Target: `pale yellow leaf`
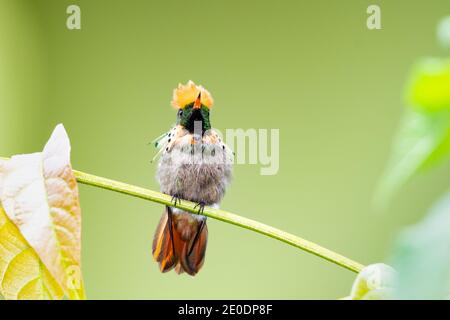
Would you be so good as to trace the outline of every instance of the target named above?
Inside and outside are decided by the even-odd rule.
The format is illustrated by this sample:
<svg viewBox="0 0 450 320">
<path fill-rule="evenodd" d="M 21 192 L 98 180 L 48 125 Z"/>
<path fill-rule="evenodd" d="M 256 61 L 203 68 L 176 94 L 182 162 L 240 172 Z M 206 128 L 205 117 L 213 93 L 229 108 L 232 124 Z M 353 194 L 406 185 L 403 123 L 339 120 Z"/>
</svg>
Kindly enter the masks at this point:
<svg viewBox="0 0 450 320">
<path fill-rule="evenodd" d="M 70 142 L 63 126 L 58 124 L 42 153 L 29 154 L 14 156 L 0 166 L 2 185 L 0 195 L 0 200 L 8 218 L 15 224 L 26 241 L 30 245 L 67 296 L 71 299 L 84 299 L 85 297 L 81 273 L 81 215 L 79 203 L 77 184 L 70 163 Z"/>
<path fill-rule="evenodd" d="M 21 235 L 18 229 L 9 219 L 6 215 L 2 207 L 0 205 L 0 293 L 7 299 L 60 299 L 64 296 L 62 289 L 50 274 L 35 252 Z"/>
</svg>

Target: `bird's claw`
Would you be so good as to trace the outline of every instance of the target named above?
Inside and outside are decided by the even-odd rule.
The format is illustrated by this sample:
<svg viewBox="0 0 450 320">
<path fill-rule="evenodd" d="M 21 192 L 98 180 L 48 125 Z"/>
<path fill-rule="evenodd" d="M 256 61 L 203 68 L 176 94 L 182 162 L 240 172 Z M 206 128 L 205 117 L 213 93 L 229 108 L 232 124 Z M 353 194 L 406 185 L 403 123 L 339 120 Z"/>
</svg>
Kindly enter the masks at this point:
<svg viewBox="0 0 450 320">
<path fill-rule="evenodd" d="M 206 203 L 204 202 L 198 202 L 194 207 L 194 209 L 199 208 L 197 213 L 201 215 L 203 215 L 205 206 L 206 206 Z"/>
<path fill-rule="evenodd" d="M 176 206 L 178 204 L 176 203 L 181 204 L 181 198 L 178 194 L 174 194 L 172 197 L 171 202 L 172 203 Z"/>
</svg>

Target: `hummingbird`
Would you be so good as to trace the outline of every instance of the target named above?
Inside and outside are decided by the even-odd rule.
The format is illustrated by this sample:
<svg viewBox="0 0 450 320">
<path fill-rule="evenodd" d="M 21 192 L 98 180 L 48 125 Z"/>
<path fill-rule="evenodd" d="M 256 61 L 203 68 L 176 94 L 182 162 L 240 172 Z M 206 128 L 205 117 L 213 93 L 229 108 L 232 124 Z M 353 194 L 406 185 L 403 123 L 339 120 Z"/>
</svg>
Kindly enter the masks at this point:
<svg viewBox="0 0 450 320">
<path fill-rule="evenodd" d="M 188 200 L 197 203 L 198 214 L 193 214 L 171 206 L 166 206 L 154 235 L 152 250 L 154 260 L 159 263 L 160 272 L 167 272 L 174 268 L 179 275 L 184 272 L 192 276 L 196 275 L 204 264 L 208 233 L 206 222 L 206 216 L 202 215 L 205 206 L 218 207 L 230 182 L 232 174 L 233 152 L 222 140 L 218 132 L 210 126 L 210 112 L 213 105 L 213 99 L 210 93 L 203 87 L 189 80 L 186 85 L 180 84 L 174 90 L 171 104 L 177 111 L 176 123 L 172 128 L 154 141 L 159 151 L 155 157 L 160 156 L 156 177 L 160 185 L 160 191 L 172 196 L 172 203 L 177 204 L 184 200 Z"/>
</svg>

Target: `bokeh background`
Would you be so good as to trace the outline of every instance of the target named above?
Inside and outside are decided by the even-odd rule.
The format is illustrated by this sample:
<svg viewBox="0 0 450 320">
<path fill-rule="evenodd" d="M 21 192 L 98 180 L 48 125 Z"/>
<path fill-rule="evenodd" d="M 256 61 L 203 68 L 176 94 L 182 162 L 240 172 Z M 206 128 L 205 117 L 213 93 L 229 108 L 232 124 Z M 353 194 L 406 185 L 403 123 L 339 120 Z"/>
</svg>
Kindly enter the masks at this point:
<svg viewBox="0 0 450 320">
<path fill-rule="evenodd" d="M 205 1 L 132 1 L 0 0 L 0 156 L 40 151 L 55 125 L 63 122 L 72 140 L 72 162 L 76 169 L 154 189 L 159 188 L 154 177 L 156 165 L 149 162 L 156 150 L 146 144 L 169 128 L 175 119 L 175 111 L 169 106 L 172 90 L 178 83 L 191 79 L 206 86 L 217 101 L 211 115 L 213 125 L 221 130 L 228 128 L 280 128 L 280 170 L 276 176 L 260 176 L 258 165 L 237 165 L 234 171 L 234 180 L 222 204 L 222 208 L 272 225 L 318 243 L 365 264 L 384 260 L 399 228 L 419 220 L 446 187 L 450 169 L 447 165 L 419 177 L 402 189 L 384 213 L 373 210 L 373 194 L 388 159 L 392 140 L 404 109 L 402 98 L 405 83 L 412 65 L 419 57 L 443 55 L 435 40 L 436 23 L 450 12 L 449 0 L 415 1 L 293 1 Z M 195 278 L 173 273 L 161 274 L 151 256 L 152 235 L 163 209 L 160 205 L 86 186 L 80 186 L 83 220 L 83 270 L 88 297 L 94 299 L 198 299 L 234 298 L 239 299 L 333 299 L 348 295 L 355 274 L 321 259 L 266 237 L 209 219 L 210 234 L 205 267 Z M 381 5 L 383 29 L 371 31 L 366 28 L 366 8 L 371 4 Z M 66 7 L 71 4 L 80 5 L 83 29 L 71 31 L 66 28 Z"/>
</svg>

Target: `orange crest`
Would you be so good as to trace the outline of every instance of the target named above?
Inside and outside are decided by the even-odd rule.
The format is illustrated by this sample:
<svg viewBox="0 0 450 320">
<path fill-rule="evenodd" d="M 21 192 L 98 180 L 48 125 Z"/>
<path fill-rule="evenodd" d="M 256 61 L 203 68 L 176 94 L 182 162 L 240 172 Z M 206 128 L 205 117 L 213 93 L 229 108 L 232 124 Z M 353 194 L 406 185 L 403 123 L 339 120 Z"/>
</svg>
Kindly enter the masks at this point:
<svg viewBox="0 0 450 320">
<path fill-rule="evenodd" d="M 191 103 L 196 101 L 196 100 L 200 95 L 200 103 L 207 107 L 211 108 L 213 104 L 213 99 L 210 93 L 203 87 L 199 85 L 197 85 L 192 81 L 190 79 L 186 85 L 179 84 L 177 88 L 173 92 L 173 97 L 171 102 L 172 106 L 178 109 L 184 108 L 187 105 Z"/>
</svg>

